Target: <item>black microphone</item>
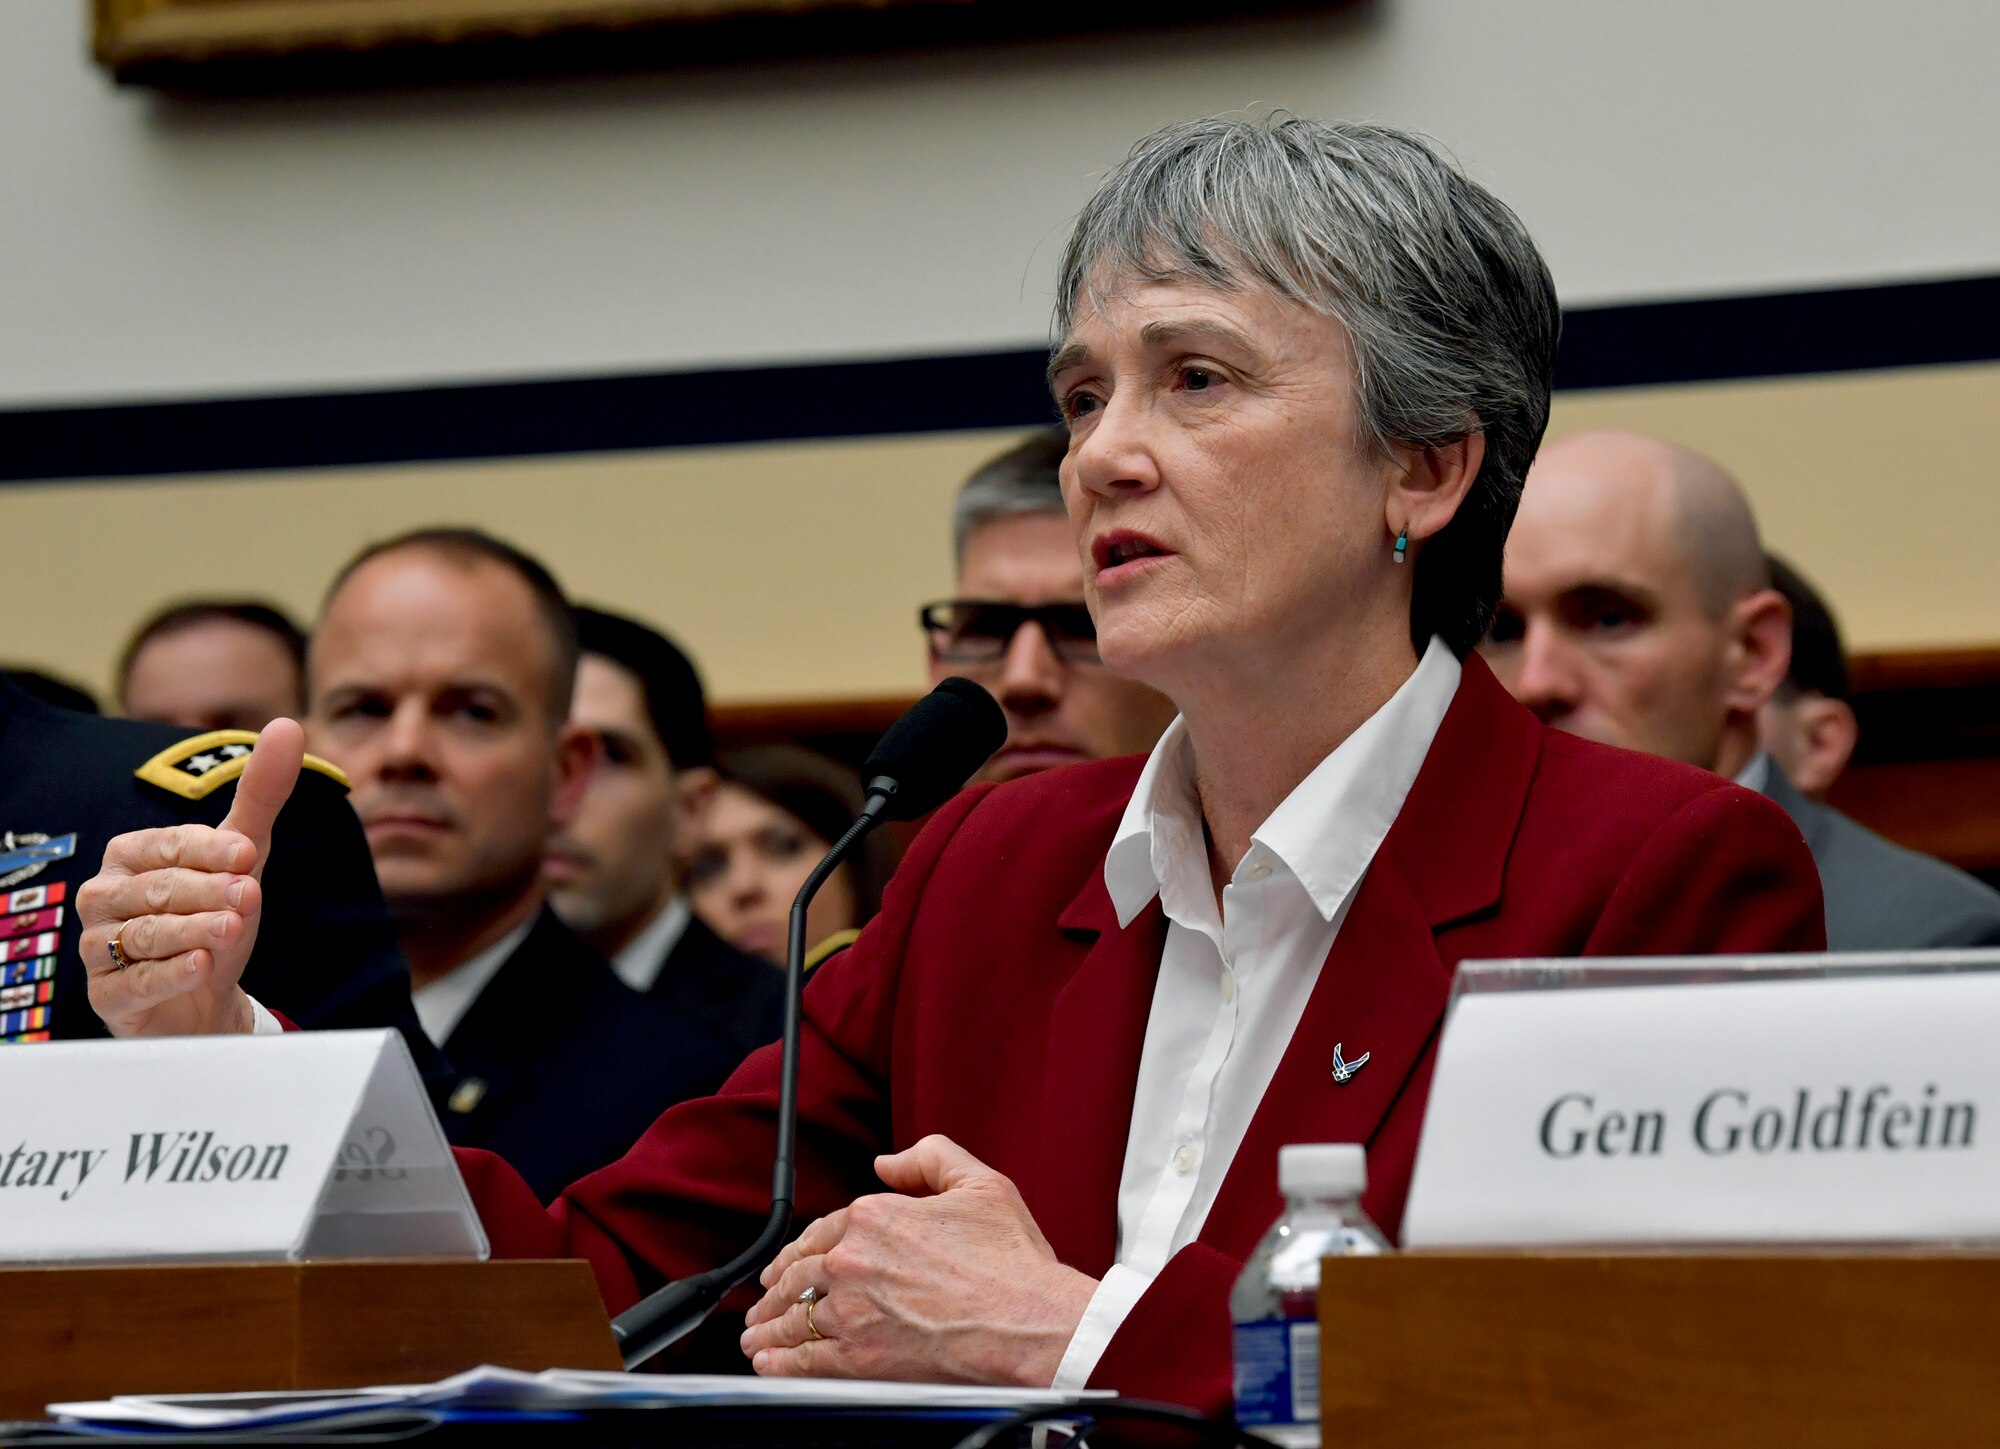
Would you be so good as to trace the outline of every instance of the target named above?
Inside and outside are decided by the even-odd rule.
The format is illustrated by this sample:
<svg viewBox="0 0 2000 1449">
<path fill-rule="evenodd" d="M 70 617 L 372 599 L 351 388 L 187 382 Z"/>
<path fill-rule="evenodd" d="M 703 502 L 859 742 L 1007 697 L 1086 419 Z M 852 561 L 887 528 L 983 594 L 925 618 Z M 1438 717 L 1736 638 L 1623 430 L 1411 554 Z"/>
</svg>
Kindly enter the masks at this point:
<svg viewBox="0 0 2000 1449">
<path fill-rule="evenodd" d="M 763 1231 L 749 1248 L 723 1266 L 670 1283 L 615 1318 L 611 1326 L 625 1367 L 635 1368 L 699 1326 L 725 1296 L 775 1256 L 790 1225 L 794 1192 L 798 1058 L 808 906 L 823 883 L 862 839 L 883 820 L 913 820 L 950 798 L 1005 740 L 1006 719 L 990 694 L 970 680 L 955 677 L 944 680 L 887 729 L 863 767 L 866 799 L 860 815 L 811 872 L 794 901 L 789 920 L 786 993 L 771 1212 Z"/>
<path fill-rule="evenodd" d="M 1005 741 L 1006 720 L 990 692 L 963 677 L 950 677 L 914 705 L 885 732 L 861 769 L 869 804 L 863 813 L 901 822 L 917 818 L 950 798 Z"/>
</svg>

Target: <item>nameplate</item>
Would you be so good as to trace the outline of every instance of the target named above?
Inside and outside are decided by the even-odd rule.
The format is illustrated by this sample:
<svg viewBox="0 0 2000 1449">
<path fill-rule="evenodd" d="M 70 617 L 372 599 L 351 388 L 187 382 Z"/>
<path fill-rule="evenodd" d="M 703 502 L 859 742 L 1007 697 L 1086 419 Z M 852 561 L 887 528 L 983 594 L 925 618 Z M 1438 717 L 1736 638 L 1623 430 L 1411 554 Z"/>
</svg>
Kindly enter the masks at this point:
<svg viewBox="0 0 2000 1449">
<path fill-rule="evenodd" d="M 1441 1040 L 1403 1231 L 1406 1246 L 1460 1246 L 1932 1241 L 2000 1235 L 2000 951 L 1862 957 L 1822 956 L 1465 964 Z"/>
<path fill-rule="evenodd" d="M 0 1051 L 0 1254 L 6 1261 L 288 1260 L 339 1257 L 486 1257 L 488 1244 L 402 1038 L 392 1030 L 38 1044 Z"/>
</svg>

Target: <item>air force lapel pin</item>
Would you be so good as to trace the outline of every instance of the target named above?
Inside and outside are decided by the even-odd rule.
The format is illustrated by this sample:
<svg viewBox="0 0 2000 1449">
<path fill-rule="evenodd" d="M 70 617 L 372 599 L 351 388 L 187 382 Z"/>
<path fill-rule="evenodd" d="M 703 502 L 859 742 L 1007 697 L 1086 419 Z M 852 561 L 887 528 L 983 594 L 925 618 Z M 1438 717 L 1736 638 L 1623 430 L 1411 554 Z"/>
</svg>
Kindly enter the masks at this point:
<svg viewBox="0 0 2000 1449">
<path fill-rule="evenodd" d="M 1342 1054 L 1342 1044 L 1337 1043 L 1333 1051 L 1332 1064 L 1332 1079 L 1336 1085 L 1345 1085 L 1368 1063 L 1371 1052 L 1364 1052 L 1357 1058 L 1351 1061 L 1344 1060 Z"/>
</svg>

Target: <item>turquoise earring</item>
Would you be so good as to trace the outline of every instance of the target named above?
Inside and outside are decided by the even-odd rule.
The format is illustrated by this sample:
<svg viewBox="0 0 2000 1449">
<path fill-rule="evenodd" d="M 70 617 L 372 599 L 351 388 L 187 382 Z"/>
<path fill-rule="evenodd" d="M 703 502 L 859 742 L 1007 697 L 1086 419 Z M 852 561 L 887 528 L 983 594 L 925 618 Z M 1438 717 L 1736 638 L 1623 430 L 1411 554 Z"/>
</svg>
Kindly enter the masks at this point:
<svg viewBox="0 0 2000 1449">
<path fill-rule="evenodd" d="M 1394 541 L 1392 559 L 1394 563 L 1399 564 L 1405 563 L 1409 539 L 1407 525 L 1399 533 Z"/>
</svg>

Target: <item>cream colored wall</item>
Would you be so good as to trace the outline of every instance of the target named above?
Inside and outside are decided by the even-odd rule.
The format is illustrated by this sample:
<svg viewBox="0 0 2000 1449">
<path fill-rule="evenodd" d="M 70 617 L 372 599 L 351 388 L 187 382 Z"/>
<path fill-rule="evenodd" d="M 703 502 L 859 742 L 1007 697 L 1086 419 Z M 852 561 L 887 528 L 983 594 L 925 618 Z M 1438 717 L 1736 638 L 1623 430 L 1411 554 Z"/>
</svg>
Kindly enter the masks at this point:
<svg viewBox="0 0 2000 1449">
<path fill-rule="evenodd" d="M 1991 76 L 2000 5 L 1820 0 L 1713 0 L 1650 7 L 1589 0 L 1378 0 L 1333 13 L 1212 30 L 614 78 L 200 103 L 115 88 L 89 64 L 83 0 L 0 4 L 0 174 L 11 202 L 0 253 L 0 407 L 990 349 L 1042 338 L 1054 258 L 1071 215 L 1136 136 L 1180 115 L 1278 106 L 1426 129 L 1517 207 L 1545 249 L 1567 304 L 2000 270 L 2000 189 L 1976 183 L 1954 138 L 1992 135 L 2000 107 Z M 365 540 L 415 523 L 467 518 L 544 552 L 578 592 L 664 620 L 698 652 L 722 701 L 864 695 L 920 683 L 911 605 L 946 586 L 945 518 L 951 486 L 996 438 L 957 435 L 662 454 L 0 489 L 0 656 L 104 680 L 125 630 L 163 599 L 191 592 L 267 593 L 307 613 L 333 565 Z M 1864 648 L 2000 639 L 1984 586 L 1999 501 L 1986 465 L 2000 373 L 1990 369 L 1616 394 L 1561 403 L 1558 427 L 1622 421 L 1708 447 L 1743 472 L 1777 542 L 1826 583 Z"/>
<path fill-rule="evenodd" d="M 1134 140 L 1170 119 L 1237 109 L 1385 121 L 1430 132 L 1518 209 L 1546 252 L 1566 305 L 2000 270 L 2000 191 L 1981 157 L 2000 128 L 2000 6 L 1980 0 L 1672 0 L 1375 0 L 1275 21 L 1142 35 L 1071 37 L 937 54 L 818 60 L 572 81 L 194 103 L 112 86 L 88 61 L 86 0 L 0 2 L 0 339 L 0 406 L 625 371 L 1019 346 L 1043 339 L 1055 261 L 1071 216 Z"/>
<path fill-rule="evenodd" d="M 308 616 L 330 572 L 362 543 L 420 523 L 474 522 L 519 541 L 546 559 L 576 595 L 663 622 L 699 659 L 719 703 L 821 699 L 916 691 L 924 682 L 913 607 L 950 589 L 948 518 L 956 482 L 1015 433 L 968 433 L 856 441 L 376 469 L 19 487 L 1 490 L 0 568 L 10 608 L 0 656 L 107 684 L 117 649 L 135 620 L 167 599 L 190 592 L 263 593 Z M 1825 588 L 1859 649 L 1920 648 L 2000 642 L 2000 593 L 1992 584 L 2000 511 L 1987 420 L 2000 416 L 2000 365 L 1638 390 L 1558 398 L 1552 432 L 1617 425 L 1653 432 L 1711 453 L 1741 476 L 1755 501 L 1769 540 Z"/>
<path fill-rule="evenodd" d="M 168 599 L 198 592 L 266 596 L 309 619 L 332 572 L 364 543 L 425 523 L 475 523 L 518 542 L 545 560 L 575 596 L 663 622 L 696 655 L 718 701 L 810 699 L 917 691 L 924 681 L 915 605 L 950 591 L 949 514 L 956 482 L 1016 434 L 959 433 L 900 439 L 367 469 L 0 488 L 0 578 L 7 579 L 7 625 L 0 633 L 0 661 L 40 666 L 106 689 L 124 638 L 139 619 Z"/>
</svg>

